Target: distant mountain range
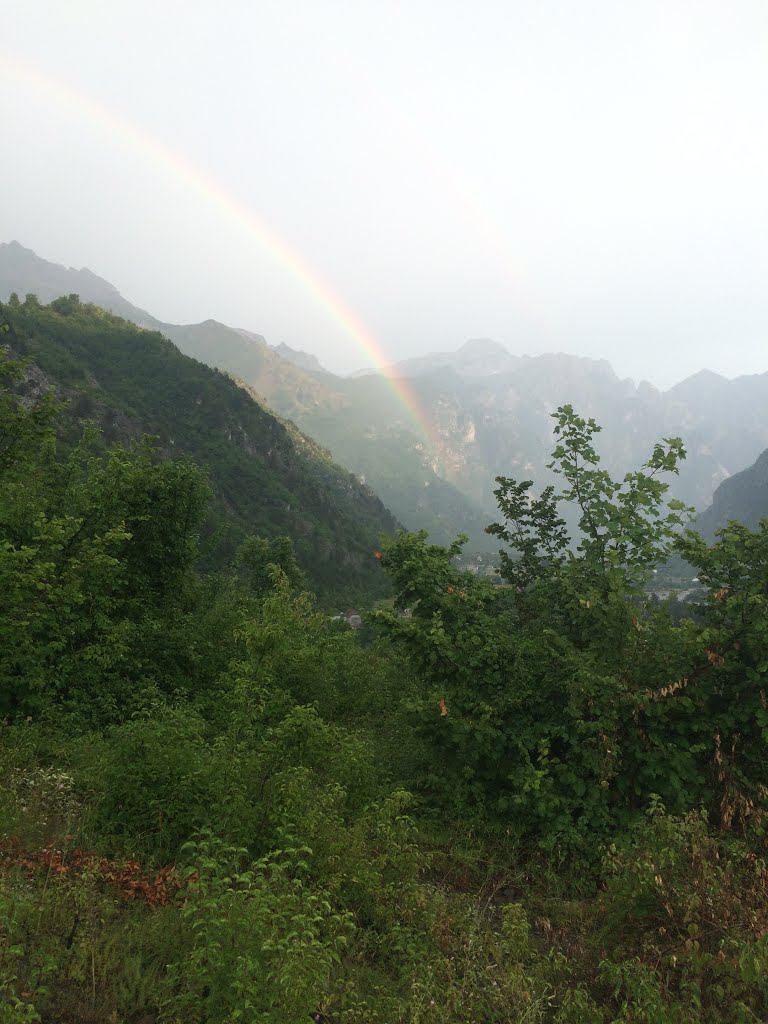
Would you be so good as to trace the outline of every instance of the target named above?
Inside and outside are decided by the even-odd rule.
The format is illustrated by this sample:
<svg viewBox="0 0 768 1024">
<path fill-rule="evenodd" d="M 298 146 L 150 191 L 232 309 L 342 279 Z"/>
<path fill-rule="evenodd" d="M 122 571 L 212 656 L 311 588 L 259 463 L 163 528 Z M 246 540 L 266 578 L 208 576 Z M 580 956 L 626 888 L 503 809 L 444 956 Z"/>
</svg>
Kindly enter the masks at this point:
<svg viewBox="0 0 768 1024">
<path fill-rule="evenodd" d="M 16 243 L 0 246 L 0 300 L 12 292 L 35 292 L 42 298 L 73 291 L 135 322 L 159 329 L 186 353 L 243 381 L 272 409 L 291 420 L 331 451 L 336 460 L 367 483 L 408 528 L 426 527 L 436 541 L 445 541 L 461 530 L 469 533 L 475 550 L 496 548 L 482 529 L 495 518 L 494 479 L 498 475 L 534 480 L 539 488 L 552 480 L 546 467 L 552 446 L 551 414 L 560 404 L 571 403 L 582 415 L 594 417 L 604 429 L 598 440 L 607 469 L 618 476 L 642 463 L 661 436 L 682 436 L 689 455 L 672 487 L 673 494 L 700 509 L 707 509 L 719 484 L 752 464 L 768 446 L 768 373 L 729 380 L 705 369 L 663 393 L 650 384 L 618 379 L 609 363 L 560 353 L 533 357 L 513 353 L 488 339 L 470 341 L 458 350 L 408 359 L 389 368 L 392 379 L 404 378 L 424 417 L 435 425 L 428 436 L 408 415 L 390 379 L 369 370 L 345 379 L 325 372 L 312 356 L 282 346 L 272 349 L 260 335 L 213 321 L 184 326 L 161 324 L 123 299 L 113 286 L 87 271 L 69 270 L 47 262 Z"/>
</svg>

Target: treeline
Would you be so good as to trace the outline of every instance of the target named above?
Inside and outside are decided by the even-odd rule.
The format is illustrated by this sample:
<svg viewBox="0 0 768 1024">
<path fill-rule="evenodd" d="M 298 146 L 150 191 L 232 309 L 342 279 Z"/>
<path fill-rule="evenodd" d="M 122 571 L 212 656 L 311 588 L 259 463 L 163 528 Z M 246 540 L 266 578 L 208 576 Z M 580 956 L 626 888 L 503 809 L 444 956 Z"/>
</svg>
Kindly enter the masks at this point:
<svg viewBox="0 0 768 1024">
<path fill-rule="evenodd" d="M 409 533 L 381 545 L 380 562 L 395 588 L 394 605 L 369 614 L 361 635 L 339 626 L 304 591 L 306 580 L 287 540 L 254 536 L 240 543 L 224 571 L 200 572 L 199 539 L 209 497 L 205 478 L 193 464 L 159 458 L 149 444 L 107 445 L 90 431 L 62 453 L 56 442 L 57 403 L 38 395 L 20 403 L 11 381 L 0 399 L 0 691 L 0 1021 L 235 1022 L 483 1022 L 684 1024 L 759 1021 L 768 1015 L 768 874 L 765 863 L 768 529 L 727 528 L 713 549 L 682 530 L 687 510 L 666 500 L 662 473 L 674 472 L 685 452 L 674 438 L 657 446 L 645 467 L 617 483 L 600 468 L 591 443 L 596 426 L 565 407 L 556 415 L 554 463 L 564 487 L 536 494 L 528 481 L 499 480 L 501 521 L 491 530 L 506 546 L 500 587 L 456 568 L 460 543 L 445 549 Z M 643 597 L 647 573 L 675 547 L 696 567 L 707 594 L 692 618 L 679 623 Z M 578 505 L 582 538 L 574 545 L 559 511 L 563 501 Z M 27 372 L 9 361 L 6 380 Z"/>
</svg>

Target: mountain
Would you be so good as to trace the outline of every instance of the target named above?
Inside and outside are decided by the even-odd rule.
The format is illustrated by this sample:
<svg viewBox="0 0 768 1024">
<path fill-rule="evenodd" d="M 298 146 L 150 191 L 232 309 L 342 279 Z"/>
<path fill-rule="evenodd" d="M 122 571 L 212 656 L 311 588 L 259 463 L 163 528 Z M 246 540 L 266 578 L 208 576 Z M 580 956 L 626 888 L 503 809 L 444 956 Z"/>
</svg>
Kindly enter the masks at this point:
<svg viewBox="0 0 768 1024">
<path fill-rule="evenodd" d="M 214 495 L 210 542 L 213 564 L 223 564 L 246 533 L 270 537 L 286 534 L 293 539 L 298 559 L 318 591 L 327 598 L 346 596 L 348 601 L 384 593 L 387 587 L 373 554 L 381 532 L 394 533 L 398 523 L 371 490 L 332 462 L 330 455 L 292 425 L 276 418 L 229 377 L 179 352 L 175 345 L 155 331 L 149 331 L 69 296 L 45 307 L 30 299 L 0 307 L 1 318 L 12 326 L 4 338 L 13 354 L 34 360 L 34 375 L 27 380 L 38 392 L 51 385 L 69 404 L 69 420 L 93 419 L 103 427 L 107 440 L 128 443 L 146 433 L 156 436 L 163 456 L 192 458 L 208 475 Z"/>
<path fill-rule="evenodd" d="M 531 478 L 540 486 L 553 481 L 546 468 L 552 446 L 550 414 L 561 404 L 570 403 L 584 416 L 593 416 L 603 428 L 597 443 L 607 468 L 617 477 L 643 463 L 660 437 L 682 436 L 689 455 L 671 485 L 674 495 L 697 508 L 706 509 L 721 482 L 753 462 L 768 445 L 768 373 L 728 379 L 704 370 L 663 393 L 649 384 L 619 379 L 608 362 L 564 354 L 516 356 L 493 344 L 472 341 L 457 351 L 395 364 L 393 370 L 405 375 L 413 400 L 435 427 L 430 438 L 405 414 L 396 383 L 378 373 L 346 378 L 304 371 L 265 345 L 247 356 L 228 353 L 221 337 L 211 329 L 194 351 L 198 358 L 230 371 L 251 385 L 270 407 L 292 420 L 332 451 L 335 459 L 368 482 L 400 519 L 413 528 L 424 527 L 441 543 L 460 530 L 468 533 L 477 550 L 495 549 L 482 530 L 495 516 L 494 482 L 497 475 Z M 180 328 L 167 331 L 185 351 L 192 351 Z"/>
<path fill-rule="evenodd" d="M 398 508 L 397 518 L 412 528 L 426 527 L 436 541 L 450 541 L 458 530 L 466 530 L 483 549 L 494 549 L 483 531 L 489 517 L 476 504 L 442 476 L 389 384 L 375 377 L 359 386 L 325 372 L 314 357 L 285 346 L 270 347 L 262 336 L 244 329 L 235 329 L 211 319 L 198 324 L 178 325 L 163 323 L 123 299 L 115 288 L 89 271 L 77 271 L 46 261 L 17 243 L 0 244 L 0 301 L 6 301 L 14 291 L 22 296 L 31 291 L 44 301 L 60 295 L 78 294 L 82 300 L 103 306 L 130 321 L 159 330 L 185 354 L 234 376 L 278 413 L 294 421 L 333 453 L 333 458 L 348 469 Z"/>
<path fill-rule="evenodd" d="M 165 336 L 171 338 L 184 353 L 217 366 L 227 367 L 228 371 L 248 379 L 257 373 L 265 351 L 271 351 L 264 337 L 244 329 L 234 329 L 211 319 L 199 324 L 179 325 L 164 323 L 125 299 L 113 285 L 85 268 L 77 269 L 63 266 L 41 258 L 18 242 L 0 244 L 0 302 L 5 302 L 14 292 L 22 298 L 28 293 L 34 294 L 44 304 L 64 295 L 76 294 L 84 302 L 91 303 L 140 326 L 161 330 Z M 315 357 L 282 344 L 275 350 L 279 356 L 305 369 L 322 372 L 323 368 Z"/>
<path fill-rule="evenodd" d="M 739 521 L 751 529 L 756 529 L 761 519 L 768 517 L 768 449 L 766 449 L 753 465 L 726 480 L 716 489 L 711 506 L 697 519 L 696 528 L 708 541 L 714 539 L 716 532 L 727 525 L 731 520 Z"/>
<path fill-rule="evenodd" d="M 461 375 L 474 376 L 486 376 L 511 370 L 517 366 L 520 358 L 513 355 L 502 345 L 490 339 L 474 339 L 468 341 L 455 352 L 434 353 L 401 361 L 390 366 L 386 372 L 395 377 L 419 377 L 428 375 L 440 370 L 449 369 Z M 379 373 L 377 369 L 365 369 L 354 372 L 352 378 Z"/>
<path fill-rule="evenodd" d="M 459 531 L 468 532 L 475 550 L 496 550 L 483 528 L 495 518 L 494 479 L 500 475 L 534 480 L 539 488 L 553 481 L 547 467 L 552 446 L 551 414 L 560 404 L 571 403 L 581 415 L 594 417 L 603 428 L 597 444 L 607 469 L 619 477 L 643 463 L 660 437 L 682 436 L 689 454 L 672 486 L 672 494 L 699 509 L 707 508 L 721 482 L 753 463 L 768 444 L 768 373 L 731 379 L 703 370 L 663 393 L 649 384 L 619 379 L 608 362 L 559 353 L 536 356 L 517 355 L 489 339 L 471 340 L 456 351 L 427 355 L 393 364 L 388 375 L 367 371 L 344 379 L 322 371 L 313 357 L 284 346 L 270 347 L 261 335 L 210 320 L 197 325 L 160 325 L 160 329 L 184 352 L 245 382 L 264 403 L 329 449 L 335 459 L 376 491 L 396 516 L 410 528 L 426 528 L 437 543 L 449 540 Z M 84 287 L 96 276 L 51 265 L 14 243 L 0 248 L 0 295 L 33 290 L 35 280 L 73 292 L 79 281 L 83 298 L 93 298 Z M 21 253 L 26 255 L 29 278 L 23 281 Z M 116 289 L 102 281 L 115 305 Z M 76 280 L 62 274 L 86 274 Z"/>
<path fill-rule="evenodd" d="M 0 302 L 5 302 L 14 291 L 23 299 L 27 293 L 32 293 L 43 303 L 48 303 L 62 295 L 77 294 L 87 301 L 140 326 L 158 328 L 161 323 L 148 313 L 124 299 L 115 287 L 86 268 L 78 269 L 64 267 L 41 258 L 18 242 L 0 243 Z"/>
<path fill-rule="evenodd" d="M 331 405 L 326 390 L 310 404 L 297 402 L 290 388 L 275 392 L 262 381 L 258 391 L 273 408 L 292 418 L 334 452 L 336 458 L 358 474 L 367 469 L 366 479 L 408 525 L 427 527 L 442 539 L 451 527 L 437 515 L 444 508 L 451 519 L 455 510 L 442 499 L 413 506 L 416 490 L 422 498 L 438 496 L 437 479 L 462 500 L 463 524 L 478 547 L 484 544 L 481 526 L 495 518 L 494 480 L 499 475 L 534 480 L 538 488 L 554 481 L 547 468 L 553 443 L 551 414 L 562 404 L 572 404 L 582 416 L 594 417 L 603 429 L 596 442 L 606 468 L 617 478 L 643 464 L 661 437 L 682 436 L 689 454 L 671 485 L 671 494 L 699 509 L 707 508 L 718 485 L 753 462 L 768 445 L 768 374 L 726 380 L 713 374 L 699 375 L 666 392 L 619 378 L 607 362 L 563 354 L 510 357 L 507 370 L 494 361 L 459 352 L 452 366 L 441 355 L 430 369 L 427 356 L 406 380 L 412 403 L 433 426 L 429 438 L 405 416 L 396 392 L 403 382 L 371 374 L 334 382 L 335 398 Z"/>
<path fill-rule="evenodd" d="M 213 319 L 209 319 L 197 324 L 180 325 L 164 324 L 157 326 L 166 338 L 170 338 L 184 354 L 218 368 L 249 377 L 258 376 L 264 359 L 268 357 L 269 348 L 261 336 L 237 331 Z M 84 301 L 92 301 L 85 296 L 80 296 Z"/>
</svg>

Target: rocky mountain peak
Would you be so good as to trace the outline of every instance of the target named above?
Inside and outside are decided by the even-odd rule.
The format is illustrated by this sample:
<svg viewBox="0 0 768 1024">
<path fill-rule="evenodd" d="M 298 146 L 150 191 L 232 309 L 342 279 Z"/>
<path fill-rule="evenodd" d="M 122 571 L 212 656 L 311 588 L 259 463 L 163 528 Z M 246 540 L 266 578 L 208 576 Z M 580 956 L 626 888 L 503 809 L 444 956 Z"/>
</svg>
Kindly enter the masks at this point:
<svg viewBox="0 0 768 1024">
<path fill-rule="evenodd" d="M 299 350 L 294 349 L 284 343 L 281 343 L 276 346 L 272 346 L 274 351 L 283 358 L 304 370 L 312 372 L 327 372 L 315 355 Z"/>
</svg>

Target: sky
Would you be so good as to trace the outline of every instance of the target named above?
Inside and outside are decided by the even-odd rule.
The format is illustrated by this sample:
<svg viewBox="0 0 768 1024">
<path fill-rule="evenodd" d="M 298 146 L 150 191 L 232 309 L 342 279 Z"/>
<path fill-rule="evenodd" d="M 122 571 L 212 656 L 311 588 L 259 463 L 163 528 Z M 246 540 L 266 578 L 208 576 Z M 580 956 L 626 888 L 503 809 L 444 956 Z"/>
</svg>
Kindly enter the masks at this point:
<svg viewBox="0 0 768 1024">
<path fill-rule="evenodd" d="M 494 338 L 519 355 L 561 351 L 609 360 L 620 375 L 668 386 L 704 367 L 729 375 L 768 371 L 768 4 L 763 0 L 473 0 L 278 0 L 152 0 L 27 0 L 4 8 L 0 50 L 0 241 L 18 240 L 49 260 L 91 269 L 114 284 L 126 298 L 166 322 L 195 322 L 211 317 L 313 353 L 334 372 L 457 347 L 470 338 Z"/>
</svg>

